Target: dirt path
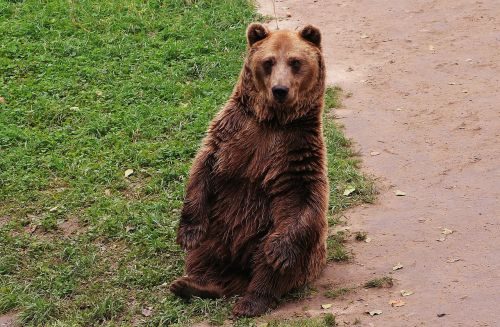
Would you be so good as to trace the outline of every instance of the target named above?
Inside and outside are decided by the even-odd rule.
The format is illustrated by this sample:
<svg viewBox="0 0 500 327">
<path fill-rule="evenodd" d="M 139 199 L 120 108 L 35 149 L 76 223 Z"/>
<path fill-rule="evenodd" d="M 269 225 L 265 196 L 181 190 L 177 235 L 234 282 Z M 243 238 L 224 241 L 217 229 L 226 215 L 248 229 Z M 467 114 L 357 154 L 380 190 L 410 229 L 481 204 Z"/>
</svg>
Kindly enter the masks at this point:
<svg viewBox="0 0 500 327">
<path fill-rule="evenodd" d="M 283 306 L 276 314 L 302 313 L 305 305 L 311 315 L 331 310 L 319 310 L 320 303 L 334 303 L 333 311 L 341 321 L 351 322 L 360 317 L 363 326 L 500 326 L 500 320 L 500 85 L 500 2 L 493 0 L 477 1 L 465 0 L 419 1 L 357 0 L 347 1 L 311 0 L 286 0 L 275 3 L 278 16 L 285 17 L 287 13 L 292 16 L 280 22 L 280 28 L 293 27 L 313 23 L 322 29 L 330 83 L 337 83 L 353 96 L 343 101 L 345 109 L 337 110 L 337 116 L 362 154 L 364 170 L 377 177 L 381 193 L 377 204 L 356 208 L 346 214 L 352 230 L 367 231 L 372 242 L 352 244 L 356 262 L 345 265 L 335 264 L 328 268 L 318 283 L 319 295 L 303 302 Z M 361 290 L 341 300 L 329 300 L 322 296 L 324 285 L 347 286 L 391 273 L 396 282 L 392 289 Z M 401 289 L 413 290 L 415 294 L 404 298 L 407 305 L 393 309 L 387 301 L 400 298 Z M 261 0 L 261 11 L 272 16 L 272 0 Z M 371 317 L 363 312 L 375 309 L 383 310 L 382 315 Z M 398 189 L 407 193 L 405 197 L 395 197 L 394 192 Z M 403 269 L 392 272 L 392 267 L 400 261 Z M 441 235 L 442 228 L 453 230 L 451 235 Z M 380 155 L 370 155 L 374 150 Z"/>
</svg>

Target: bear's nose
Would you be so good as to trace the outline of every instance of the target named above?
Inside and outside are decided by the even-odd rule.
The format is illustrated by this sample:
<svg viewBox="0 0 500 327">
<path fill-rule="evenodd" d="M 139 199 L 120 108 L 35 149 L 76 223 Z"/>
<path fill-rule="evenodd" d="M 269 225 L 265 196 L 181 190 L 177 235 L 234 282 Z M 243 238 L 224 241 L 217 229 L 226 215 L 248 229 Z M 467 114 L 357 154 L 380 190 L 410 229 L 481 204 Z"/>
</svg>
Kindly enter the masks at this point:
<svg viewBox="0 0 500 327">
<path fill-rule="evenodd" d="M 275 99 L 280 102 L 284 102 L 288 94 L 289 88 L 285 86 L 279 85 L 272 87 L 272 92 Z"/>
</svg>

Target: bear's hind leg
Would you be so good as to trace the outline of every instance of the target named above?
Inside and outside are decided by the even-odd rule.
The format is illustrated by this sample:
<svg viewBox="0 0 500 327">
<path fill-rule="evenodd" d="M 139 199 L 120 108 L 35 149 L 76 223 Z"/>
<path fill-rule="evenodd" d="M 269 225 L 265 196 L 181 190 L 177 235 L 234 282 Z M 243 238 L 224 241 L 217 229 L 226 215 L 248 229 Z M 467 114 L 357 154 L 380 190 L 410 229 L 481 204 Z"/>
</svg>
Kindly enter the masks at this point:
<svg viewBox="0 0 500 327">
<path fill-rule="evenodd" d="M 170 289 L 174 294 L 185 299 L 188 299 L 194 296 L 205 298 L 212 298 L 229 297 L 238 294 L 244 293 L 249 283 L 249 278 L 241 271 L 232 268 L 218 259 L 210 249 L 210 246 L 202 246 L 189 252 L 186 261 L 186 268 L 187 276 L 179 278 L 171 284 Z"/>
<path fill-rule="evenodd" d="M 307 269 L 303 269 L 300 264 L 289 269 L 281 273 L 273 269 L 266 261 L 264 253 L 260 249 L 255 256 L 256 260 L 253 271 L 250 283 L 243 297 L 238 300 L 233 308 L 233 315 L 237 317 L 254 317 L 265 313 L 276 306 L 280 298 L 289 291 L 305 284 L 309 278 Z"/>
</svg>

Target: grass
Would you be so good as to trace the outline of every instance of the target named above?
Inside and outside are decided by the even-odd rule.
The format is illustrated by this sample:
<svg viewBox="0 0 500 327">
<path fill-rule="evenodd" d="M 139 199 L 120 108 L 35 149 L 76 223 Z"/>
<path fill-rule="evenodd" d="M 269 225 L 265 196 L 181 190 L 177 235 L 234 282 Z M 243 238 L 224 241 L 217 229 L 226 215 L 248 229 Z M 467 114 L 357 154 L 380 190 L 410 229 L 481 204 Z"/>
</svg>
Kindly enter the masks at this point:
<svg viewBox="0 0 500 327">
<path fill-rule="evenodd" d="M 368 234 L 366 232 L 358 231 L 355 234 L 355 240 L 359 242 L 365 241 L 367 240 L 367 236 Z"/>
<path fill-rule="evenodd" d="M 364 285 L 365 288 L 388 288 L 392 287 L 394 283 L 393 278 L 388 276 L 383 276 L 385 277 L 370 279 L 372 280 L 367 281 Z"/>
<path fill-rule="evenodd" d="M 324 295 L 329 298 L 334 299 L 340 298 L 343 297 L 356 289 L 355 287 L 348 288 L 346 287 L 343 287 L 332 290 L 330 290 L 326 291 Z"/>
<path fill-rule="evenodd" d="M 190 325 L 200 320 L 220 325 L 228 317 L 232 300 L 196 300 L 186 303 L 172 296 L 166 286 L 183 272 L 184 253 L 174 243 L 179 211 L 189 167 L 210 120 L 230 94 L 241 66 L 245 45 L 244 31 L 248 23 L 257 18 L 251 4 L 245 0 L 217 1 L 174 0 L 168 1 L 75 1 L 57 0 L 46 2 L 32 0 L 18 1 L 0 0 L 0 135 L 0 313 L 17 312 L 20 322 L 27 326 L 47 326 Z M 360 173 L 349 142 L 330 119 L 326 119 L 324 132 L 327 139 L 331 192 L 329 213 L 332 224 L 343 209 L 372 197 L 372 186 Z M 339 89 L 327 92 L 328 108 L 339 106 Z M 357 191 L 346 197 L 341 194 L 347 185 L 354 185 Z M 335 238 L 328 244 L 337 252 L 343 241 Z M 151 308 L 151 316 L 142 314 L 144 308 Z M 133 169 L 133 175 L 123 176 L 126 169 Z M 238 325 L 252 324 L 251 320 L 241 320 Z M 339 253 L 331 258 L 343 258 Z"/>
</svg>

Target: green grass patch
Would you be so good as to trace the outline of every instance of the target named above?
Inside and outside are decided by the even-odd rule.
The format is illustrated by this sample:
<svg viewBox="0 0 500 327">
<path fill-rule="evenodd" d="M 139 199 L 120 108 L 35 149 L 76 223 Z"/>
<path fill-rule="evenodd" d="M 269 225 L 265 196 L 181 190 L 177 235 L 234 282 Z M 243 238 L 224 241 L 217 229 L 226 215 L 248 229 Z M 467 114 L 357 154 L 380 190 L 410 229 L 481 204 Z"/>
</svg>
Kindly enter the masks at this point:
<svg viewBox="0 0 500 327">
<path fill-rule="evenodd" d="M 345 242 L 347 241 L 347 237 L 346 232 L 340 231 L 335 234 L 328 236 L 327 241 L 327 247 L 328 251 L 327 260 L 330 261 L 347 261 L 351 258 L 351 254 L 345 246 Z"/>
<path fill-rule="evenodd" d="M 70 1 L 56 0 L 42 3 L 34 0 L 0 1 L 0 95 L 4 100 L 0 101 L 0 313 L 16 311 L 23 325 L 72 326 L 159 325 L 189 325 L 204 320 L 219 325 L 228 317 L 232 300 L 196 300 L 186 303 L 172 296 L 166 286 L 183 272 L 184 254 L 175 244 L 175 233 L 188 170 L 209 122 L 231 92 L 240 70 L 245 49 L 245 30 L 248 23 L 258 18 L 252 5 L 246 0 L 216 1 L 117 1 Z M 358 162 L 345 138 L 330 118 L 325 120 L 331 189 L 330 216 L 334 217 L 350 205 L 372 199 L 371 185 L 357 170 Z M 338 106 L 338 90 L 329 91 L 330 107 Z M 341 194 L 347 185 L 354 185 L 357 191 L 347 197 Z M 126 169 L 134 169 L 132 176 L 123 176 Z M 151 308 L 151 315 L 144 316 L 143 308 Z"/>
<path fill-rule="evenodd" d="M 357 288 L 352 288 L 342 287 L 332 290 L 330 290 L 326 291 L 324 295 L 329 298 L 334 299 L 341 298 L 348 294 L 356 289 Z"/>
<path fill-rule="evenodd" d="M 358 231 L 355 234 L 355 240 L 359 242 L 365 241 L 367 240 L 367 236 L 368 234 L 366 232 Z"/>
<path fill-rule="evenodd" d="M 370 279 L 372 280 L 367 281 L 364 285 L 365 288 L 388 288 L 392 287 L 394 283 L 393 278 L 388 276 L 383 276 L 385 277 Z"/>
</svg>

